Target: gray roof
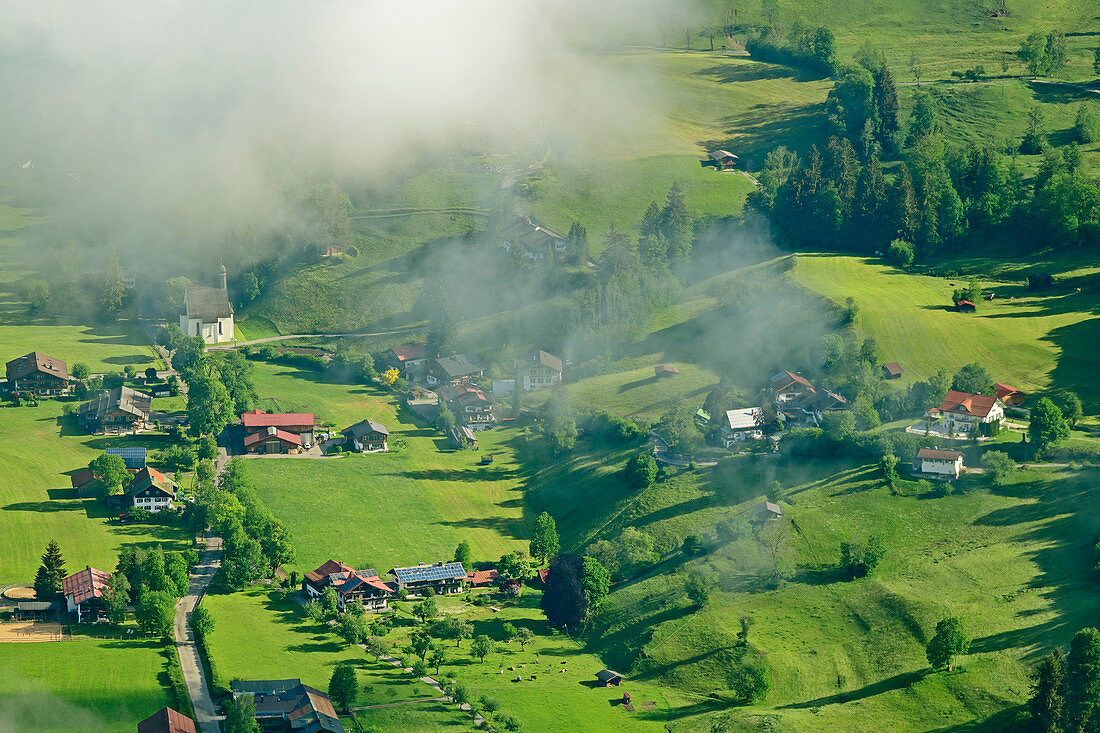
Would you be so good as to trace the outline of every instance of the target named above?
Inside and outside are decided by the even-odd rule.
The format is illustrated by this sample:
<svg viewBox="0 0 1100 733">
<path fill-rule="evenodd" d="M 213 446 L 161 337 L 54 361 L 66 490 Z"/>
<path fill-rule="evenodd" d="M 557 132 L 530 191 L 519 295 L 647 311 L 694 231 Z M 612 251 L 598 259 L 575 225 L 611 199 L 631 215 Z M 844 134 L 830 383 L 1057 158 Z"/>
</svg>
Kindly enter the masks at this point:
<svg viewBox="0 0 1100 733">
<path fill-rule="evenodd" d="M 409 567 L 396 567 L 390 572 L 398 581 L 407 582 L 453 579 L 465 579 L 467 573 L 460 562 L 450 562 L 448 563 L 438 563 L 430 565 L 421 565 Z"/>
<path fill-rule="evenodd" d="M 205 323 L 214 323 L 220 318 L 227 318 L 233 315 L 233 310 L 230 304 L 225 290 L 194 284 L 189 284 L 186 289 L 185 299 L 186 303 L 187 317 L 197 319 Z"/>
<path fill-rule="evenodd" d="M 514 368 L 518 370 L 537 366 L 541 366 L 557 372 L 562 372 L 562 363 L 559 358 L 549 353 L 542 350 L 538 350 L 527 358 L 515 360 L 514 364 Z"/>
<path fill-rule="evenodd" d="M 596 673 L 596 676 L 599 681 L 605 683 L 616 678 L 622 679 L 623 676 L 619 673 L 609 669 L 605 669 Z"/>
<path fill-rule="evenodd" d="M 271 694 L 285 692 L 290 690 L 302 684 L 300 679 L 271 680 L 248 681 L 240 680 L 235 680 L 231 682 L 231 689 L 234 694 L 245 693 L 264 693 Z"/>
<path fill-rule="evenodd" d="M 471 375 L 483 371 L 483 367 L 474 359 L 465 355 L 455 355 L 450 357 L 442 357 L 435 359 L 435 364 L 445 373 L 451 378 Z"/>
<path fill-rule="evenodd" d="M 143 420 L 148 419 L 151 408 L 151 396 L 123 386 L 111 390 L 101 394 L 91 401 L 81 404 L 78 408 L 78 415 L 83 420 L 100 422 L 104 420 L 108 413 L 118 410 Z"/>
<path fill-rule="evenodd" d="M 343 430 L 342 434 L 349 435 L 357 439 L 365 435 L 372 433 L 379 433 L 385 435 L 390 435 L 388 430 L 383 424 L 366 419 Z"/>
<path fill-rule="evenodd" d="M 726 422 L 726 427 L 731 430 L 753 429 L 760 426 L 762 419 L 762 410 L 758 407 L 727 410 L 725 414 Z"/>
</svg>

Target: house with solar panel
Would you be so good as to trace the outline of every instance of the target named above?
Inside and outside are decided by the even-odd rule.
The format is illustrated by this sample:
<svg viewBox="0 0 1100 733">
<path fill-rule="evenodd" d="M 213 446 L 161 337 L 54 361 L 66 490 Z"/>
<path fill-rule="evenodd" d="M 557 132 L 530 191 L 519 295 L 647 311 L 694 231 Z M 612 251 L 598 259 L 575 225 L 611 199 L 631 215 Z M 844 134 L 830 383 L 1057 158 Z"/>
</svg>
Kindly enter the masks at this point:
<svg viewBox="0 0 1100 733">
<path fill-rule="evenodd" d="M 165 509 L 170 509 L 176 497 L 176 485 L 164 475 L 152 468 L 147 466 L 138 472 L 125 490 L 125 496 L 132 508 L 140 508 L 152 513 L 157 513 Z"/>
<path fill-rule="evenodd" d="M 328 695 L 301 683 L 300 678 L 290 680 L 250 681 L 238 680 L 231 682 L 231 690 L 234 701 L 243 695 L 251 695 L 255 706 L 255 719 L 261 733 L 344 733 L 344 729 Z"/>
<path fill-rule="evenodd" d="M 385 425 L 366 418 L 341 432 L 347 441 L 345 446 L 348 451 L 364 453 L 373 452 L 384 452 L 388 450 L 389 432 Z"/>
<path fill-rule="evenodd" d="M 107 392 L 102 393 L 95 398 L 80 405 L 77 411 L 78 422 L 84 430 L 94 433 L 116 433 L 143 430 L 150 419 L 152 397 L 125 386 L 121 386 Z"/>
<path fill-rule="evenodd" d="M 94 623 L 105 619 L 106 599 L 107 588 L 111 575 L 86 565 L 86 568 L 63 579 L 62 586 L 68 612 L 76 615 L 77 623 Z"/>
<path fill-rule="evenodd" d="M 395 593 L 394 586 L 383 581 L 374 569 L 356 570 L 345 564 L 334 560 L 329 560 L 315 570 L 307 572 L 303 580 L 302 590 L 306 598 L 319 599 L 328 587 L 334 588 L 337 594 L 339 610 L 344 611 L 349 603 L 360 603 L 366 611 L 386 609 L 389 600 Z"/>
<path fill-rule="evenodd" d="M 147 464 L 147 450 L 145 447 L 127 446 L 122 447 L 109 447 L 104 450 L 108 455 L 119 455 L 123 460 L 127 469 L 138 470 L 145 468 Z"/>
<path fill-rule="evenodd" d="M 405 590 L 412 594 L 417 594 L 430 587 L 437 594 L 449 594 L 461 591 L 466 580 L 467 574 L 461 562 L 438 562 L 433 564 L 420 563 L 416 566 L 406 567 L 395 567 L 390 572 L 394 579 L 398 591 Z"/>
</svg>

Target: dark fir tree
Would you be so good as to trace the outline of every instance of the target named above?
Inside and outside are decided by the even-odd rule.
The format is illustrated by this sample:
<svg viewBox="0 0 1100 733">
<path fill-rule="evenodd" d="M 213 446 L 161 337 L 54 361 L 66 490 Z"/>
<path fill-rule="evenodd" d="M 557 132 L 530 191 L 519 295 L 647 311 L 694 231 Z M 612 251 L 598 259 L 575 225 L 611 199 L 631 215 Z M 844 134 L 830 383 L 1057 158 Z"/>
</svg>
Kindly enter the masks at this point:
<svg viewBox="0 0 1100 733">
<path fill-rule="evenodd" d="M 1057 648 L 1041 661 L 1036 671 L 1031 689 L 1032 695 L 1028 703 L 1028 707 L 1037 730 L 1043 733 L 1062 733 L 1062 710 L 1064 702 L 1063 692 L 1065 683 L 1065 661 L 1062 651 Z"/>
<path fill-rule="evenodd" d="M 1078 632 L 1072 640 L 1065 664 L 1063 691 L 1064 702 L 1062 720 L 1063 729 L 1067 731 L 1093 730 L 1100 716 L 1100 638 L 1100 632 L 1095 628 L 1085 628 Z"/>
<path fill-rule="evenodd" d="M 35 578 L 34 585 L 37 601 L 52 601 L 59 597 L 62 591 L 62 580 L 66 577 L 65 564 L 57 540 L 51 540 L 48 544 Z"/>
</svg>

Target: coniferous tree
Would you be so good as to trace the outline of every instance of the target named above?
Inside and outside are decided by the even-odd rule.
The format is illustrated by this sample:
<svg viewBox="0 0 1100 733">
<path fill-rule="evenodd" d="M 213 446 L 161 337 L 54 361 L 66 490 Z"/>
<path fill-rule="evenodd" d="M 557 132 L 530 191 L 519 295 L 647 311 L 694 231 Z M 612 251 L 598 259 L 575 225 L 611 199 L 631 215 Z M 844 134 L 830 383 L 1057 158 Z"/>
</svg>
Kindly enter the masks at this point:
<svg viewBox="0 0 1100 733">
<path fill-rule="evenodd" d="M 674 183 L 667 194 L 665 205 L 661 208 L 659 226 L 660 232 L 667 243 L 669 260 L 683 259 L 689 254 L 692 243 L 692 222 L 688 212 L 684 195 L 678 184 Z"/>
<path fill-rule="evenodd" d="M 1071 641 L 1070 650 L 1065 663 L 1063 692 L 1064 700 L 1062 724 L 1065 731 L 1091 730 L 1098 720 L 1100 701 L 1100 632 L 1095 628 L 1086 628 L 1078 632 Z"/>
<path fill-rule="evenodd" d="M 883 149 L 891 153 L 896 151 L 898 145 L 899 123 L 899 108 L 896 84 L 888 67 L 884 64 L 878 68 L 874 78 L 874 91 L 876 126 L 876 136 Z"/>
<path fill-rule="evenodd" d="M 45 552 L 42 557 L 42 563 L 36 574 L 34 585 L 37 599 L 41 601 L 51 601 L 59 597 L 62 591 L 62 580 L 66 577 L 65 564 L 57 540 L 51 540 L 48 544 Z"/>
<path fill-rule="evenodd" d="M 1028 703 L 1029 708 L 1037 729 L 1043 733 L 1061 733 L 1062 711 L 1064 702 L 1063 691 L 1065 683 L 1065 662 L 1061 650 L 1057 648 L 1042 660 L 1036 672 L 1032 688 L 1032 696 Z"/>
</svg>

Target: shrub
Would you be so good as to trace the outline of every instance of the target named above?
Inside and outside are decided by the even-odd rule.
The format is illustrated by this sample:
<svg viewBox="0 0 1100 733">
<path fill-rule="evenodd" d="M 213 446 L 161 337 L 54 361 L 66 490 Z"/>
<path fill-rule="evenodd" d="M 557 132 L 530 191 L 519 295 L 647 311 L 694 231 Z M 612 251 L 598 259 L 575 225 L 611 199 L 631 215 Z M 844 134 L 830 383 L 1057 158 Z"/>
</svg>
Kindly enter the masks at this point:
<svg viewBox="0 0 1100 733">
<path fill-rule="evenodd" d="M 887 260 L 892 264 L 901 269 L 905 269 L 912 265 L 915 257 L 915 252 L 912 244 L 902 239 L 895 239 L 889 246 L 887 253 Z"/>
</svg>

